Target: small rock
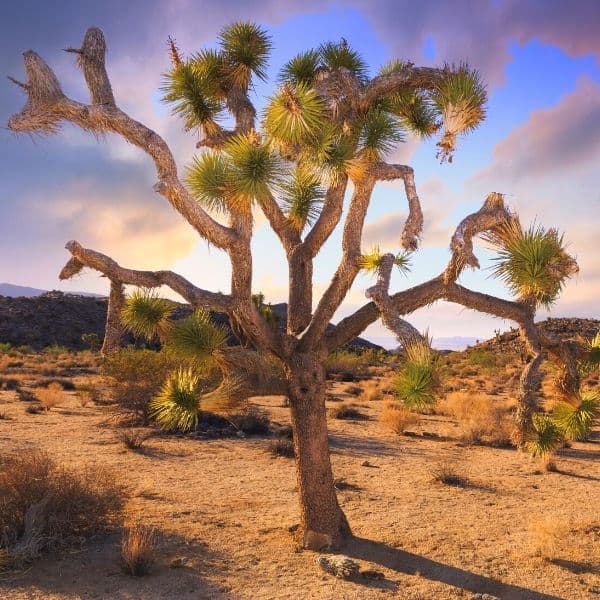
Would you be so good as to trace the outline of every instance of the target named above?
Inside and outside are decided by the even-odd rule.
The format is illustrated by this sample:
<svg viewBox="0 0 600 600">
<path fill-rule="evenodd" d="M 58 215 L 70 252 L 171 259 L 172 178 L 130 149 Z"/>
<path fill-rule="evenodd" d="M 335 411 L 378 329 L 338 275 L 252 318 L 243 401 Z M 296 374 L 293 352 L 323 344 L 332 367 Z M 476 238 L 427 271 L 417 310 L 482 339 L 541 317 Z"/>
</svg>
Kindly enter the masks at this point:
<svg viewBox="0 0 600 600">
<path fill-rule="evenodd" d="M 185 557 L 176 557 L 171 560 L 169 566 L 174 569 L 178 568 L 182 568 L 186 567 L 189 563 L 189 558 Z"/>
<path fill-rule="evenodd" d="M 326 572 L 339 578 L 346 579 L 350 579 L 357 576 L 359 572 L 359 564 L 348 557 L 343 555 L 332 555 L 330 556 L 322 555 L 317 558 L 317 564 Z"/>
</svg>

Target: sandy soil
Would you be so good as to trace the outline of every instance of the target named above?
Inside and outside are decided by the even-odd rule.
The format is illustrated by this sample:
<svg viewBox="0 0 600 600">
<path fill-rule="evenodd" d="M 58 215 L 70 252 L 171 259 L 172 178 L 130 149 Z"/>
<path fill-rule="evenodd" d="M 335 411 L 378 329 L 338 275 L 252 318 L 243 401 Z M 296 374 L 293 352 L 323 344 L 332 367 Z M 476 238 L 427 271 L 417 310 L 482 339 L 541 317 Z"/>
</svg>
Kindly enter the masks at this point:
<svg viewBox="0 0 600 600">
<path fill-rule="evenodd" d="M 12 574 L 0 581 L 0 597 L 7 600 L 36 599 L 261 599 L 479 598 L 526 599 L 588 599 L 600 596 L 600 439 L 560 451 L 557 461 L 559 472 L 543 473 L 538 464 L 514 450 L 465 445 L 457 441 L 422 436 L 423 432 L 451 431 L 453 426 L 447 417 L 429 416 L 415 429 L 416 438 L 386 433 L 377 419 L 383 402 L 359 403 L 366 420 L 330 422 L 332 457 L 336 477 L 349 485 L 338 494 L 357 538 L 343 551 L 365 567 L 383 572 L 384 579 L 349 582 L 324 574 L 316 564 L 317 553 L 298 551 L 288 528 L 298 521 L 293 460 L 270 455 L 268 438 L 206 440 L 154 434 L 143 452 L 127 451 L 107 422 L 111 407 L 90 405 L 81 407 L 73 393 L 47 414 L 27 414 L 13 392 L 0 392 L 0 408 L 12 420 L 0 420 L 0 453 L 40 447 L 67 465 L 100 464 L 112 468 L 130 487 L 127 517 L 160 529 L 160 559 L 152 574 L 141 579 L 125 575 L 119 567 L 119 533 L 90 540 L 82 548 L 43 559 L 23 573 Z M 553 561 L 532 556 L 532 524 L 542 518 L 561 531 Z M 432 482 L 432 471 L 446 461 L 471 483 L 463 488 Z M 267 409 L 274 422 L 285 423 L 288 416 L 279 399 L 256 399 L 256 404 Z M 172 559 L 183 559 L 183 568 L 172 568 Z M 344 384 L 335 384 L 334 392 L 339 395 Z"/>
</svg>

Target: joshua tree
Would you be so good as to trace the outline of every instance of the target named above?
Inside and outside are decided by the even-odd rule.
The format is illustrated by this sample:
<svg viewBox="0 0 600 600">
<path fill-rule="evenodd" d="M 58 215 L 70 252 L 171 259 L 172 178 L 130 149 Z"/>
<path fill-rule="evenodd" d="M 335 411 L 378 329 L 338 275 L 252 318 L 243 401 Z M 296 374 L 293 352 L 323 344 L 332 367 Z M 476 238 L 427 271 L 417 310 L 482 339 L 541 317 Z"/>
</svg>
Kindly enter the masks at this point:
<svg viewBox="0 0 600 600">
<path fill-rule="evenodd" d="M 265 79 L 270 40 L 265 31 L 254 24 L 237 23 L 221 31 L 219 50 L 204 50 L 185 59 L 170 39 L 171 69 L 165 78 L 164 95 L 188 130 L 200 133 L 200 154 L 191 163 L 182 182 L 169 147 L 160 136 L 118 108 L 105 67 L 105 40 L 99 28 L 87 30 L 81 48 L 66 50 L 76 54 L 90 93 L 89 105 L 66 97 L 54 72 L 33 50 L 24 53 L 27 83 L 16 82 L 29 98 L 23 110 L 9 119 L 9 128 L 15 132 L 54 133 L 65 120 L 97 135 L 114 132 L 147 153 L 155 163 L 158 181 L 154 187 L 206 241 L 227 253 L 233 266 L 230 293 L 217 293 L 200 288 L 171 271 L 140 271 L 122 267 L 110 258 L 71 240 L 66 246 L 72 256 L 59 276 L 69 278 L 86 266 L 102 273 L 112 281 L 104 352 L 113 349 L 120 334 L 119 315 L 124 305 L 123 284 L 151 288 L 167 285 L 196 309 L 224 311 L 249 348 L 218 348 L 223 370 L 250 362 L 245 374 L 253 373 L 257 355 L 271 357 L 282 365 L 281 375 L 271 372 L 246 386 L 243 376 L 235 387 L 236 395 L 283 394 L 289 397 L 296 455 L 303 544 L 308 547 L 339 544 L 351 530 L 336 498 L 329 455 L 325 402 L 325 359 L 380 317 L 404 346 L 424 340 L 402 317 L 440 298 L 516 322 L 531 355 L 522 375 L 517 420 L 522 438 L 529 429 L 535 406 L 542 342 L 534 324 L 536 306 L 554 301 L 566 279 L 578 269 L 555 230 L 523 229 L 498 192 L 489 194 L 480 210 L 463 219 L 450 241 L 451 259 L 439 276 L 406 290 L 390 293 L 390 277 L 394 264 L 405 267 L 409 253 L 416 251 L 424 222 L 412 167 L 385 162 L 408 130 L 425 137 L 440 133 L 438 157 L 450 163 L 458 136 L 475 128 L 483 120 L 486 93 L 477 73 L 464 64 L 429 68 L 395 60 L 370 79 L 363 59 L 345 42 L 327 43 L 292 58 L 283 69 L 268 105 L 259 121 L 248 93 L 253 78 Z M 283 331 L 268 322 L 260 300 L 253 299 L 251 239 L 253 210 L 262 210 L 280 241 L 289 264 L 288 318 Z M 378 181 L 402 180 L 408 202 L 408 216 L 400 236 L 401 254 L 361 253 L 361 238 L 366 212 Z M 472 240 L 482 234 L 500 250 L 496 272 L 518 296 L 512 302 L 462 287 L 457 281 L 464 267 L 478 268 Z M 313 260 L 339 224 L 343 229 L 341 260 L 327 289 L 317 303 L 313 301 Z M 376 271 L 377 283 L 366 292 L 370 301 L 332 327 L 327 327 L 362 267 Z M 138 304 L 137 316 L 149 315 L 146 330 L 169 332 L 168 309 L 151 310 L 156 297 L 139 297 L 125 308 Z M 195 385 L 192 372 L 183 369 L 162 393 L 184 410 Z M 203 347 L 205 316 L 200 312 L 181 337 L 192 347 L 199 331 L 199 349 Z M 226 216 L 226 225 L 214 218 L 216 212 Z M 224 126 L 225 115 L 233 124 L 231 130 Z"/>
</svg>

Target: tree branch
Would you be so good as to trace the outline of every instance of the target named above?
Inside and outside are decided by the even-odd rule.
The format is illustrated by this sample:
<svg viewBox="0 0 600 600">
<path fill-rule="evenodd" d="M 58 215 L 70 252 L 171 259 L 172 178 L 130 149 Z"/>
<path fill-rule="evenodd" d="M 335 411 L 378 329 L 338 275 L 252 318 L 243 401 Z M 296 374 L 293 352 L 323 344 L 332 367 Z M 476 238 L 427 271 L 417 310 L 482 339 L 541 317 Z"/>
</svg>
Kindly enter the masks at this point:
<svg viewBox="0 0 600 600">
<path fill-rule="evenodd" d="M 93 28 L 86 33 L 82 49 L 77 52 L 88 85 L 93 104 L 87 105 L 71 100 L 65 96 L 53 71 L 34 51 L 24 52 L 24 60 L 27 77 L 26 90 L 29 98 L 22 111 L 9 119 L 8 126 L 14 132 L 55 133 L 62 121 L 67 121 L 96 134 L 112 132 L 120 135 L 129 142 L 145 151 L 154 161 L 159 179 L 154 189 L 163 195 L 180 214 L 206 239 L 219 248 L 228 248 L 236 238 L 235 232 L 220 224 L 207 214 L 189 194 L 178 178 L 177 169 L 170 149 L 160 136 L 142 124 L 130 118 L 127 114 L 115 107 L 109 80 L 104 67 L 104 39 L 100 30 Z"/>
<path fill-rule="evenodd" d="M 444 282 L 450 283 L 456 280 L 466 265 L 474 269 L 480 267 L 479 262 L 473 252 L 473 237 L 481 233 L 492 230 L 502 223 L 515 218 L 507 209 L 504 204 L 504 195 L 493 192 L 487 196 L 481 209 L 475 213 L 470 214 L 460 223 L 451 239 L 450 248 L 452 252 L 452 257 L 444 273 Z"/>
<path fill-rule="evenodd" d="M 181 276 L 171 271 L 143 271 L 124 268 L 111 258 L 101 253 L 82 247 L 77 241 L 69 241 L 66 246 L 72 256 L 59 275 L 60 280 L 68 279 L 72 277 L 84 267 L 88 267 L 100 272 L 106 276 L 112 281 L 141 287 L 152 288 L 166 285 L 183 297 L 193 307 L 227 312 L 231 309 L 232 301 L 230 296 L 205 290 L 198 288 Z"/>
<path fill-rule="evenodd" d="M 408 166 L 396 164 L 390 164 L 383 162 L 379 162 L 371 167 L 371 171 L 376 179 L 386 181 L 399 179 L 403 180 L 408 201 L 409 207 L 409 214 L 405 223 L 401 237 L 401 244 L 404 249 L 409 251 L 413 251 L 417 249 L 419 240 L 423 227 L 423 215 L 414 180 L 414 172 L 412 168 Z"/>
</svg>

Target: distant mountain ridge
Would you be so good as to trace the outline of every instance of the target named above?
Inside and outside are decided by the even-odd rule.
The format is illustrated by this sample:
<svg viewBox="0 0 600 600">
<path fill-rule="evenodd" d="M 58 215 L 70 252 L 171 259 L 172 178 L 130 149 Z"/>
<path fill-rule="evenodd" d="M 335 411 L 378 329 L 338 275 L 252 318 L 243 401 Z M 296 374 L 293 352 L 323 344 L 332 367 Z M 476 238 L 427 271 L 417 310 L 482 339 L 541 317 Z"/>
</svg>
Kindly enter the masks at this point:
<svg viewBox="0 0 600 600">
<path fill-rule="evenodd" d="M 40 296 L 44 294 L 52 293 L 46 290 L 25 286 L 21 286 L 8 283 L 0 283 L 0 296 L 13 297 L 11 298 L 22 297 L 26 297 L 28 298 Z M 103 297 L 105 295 L 87 292 L 63 292 L 67 295 L 91 297 Z"/>
</svg>

